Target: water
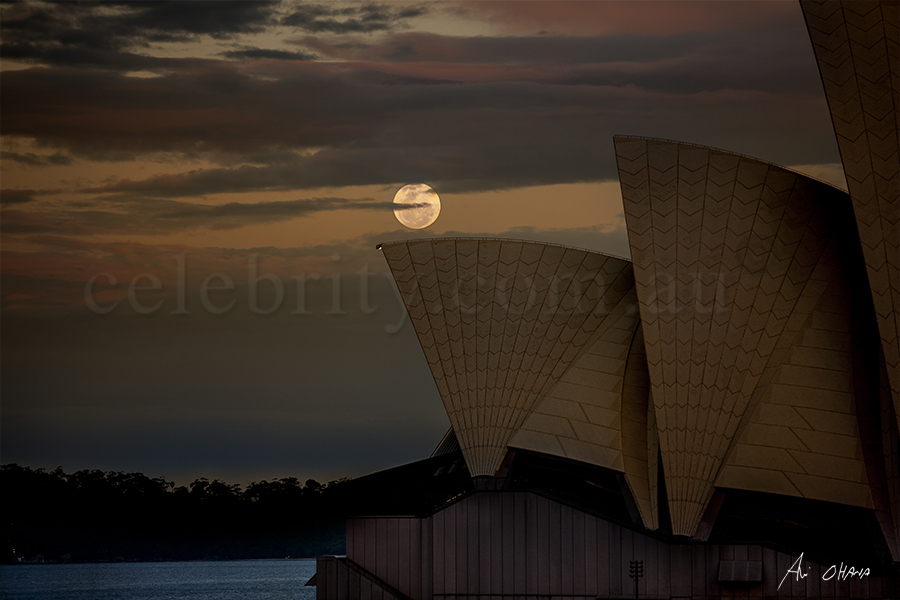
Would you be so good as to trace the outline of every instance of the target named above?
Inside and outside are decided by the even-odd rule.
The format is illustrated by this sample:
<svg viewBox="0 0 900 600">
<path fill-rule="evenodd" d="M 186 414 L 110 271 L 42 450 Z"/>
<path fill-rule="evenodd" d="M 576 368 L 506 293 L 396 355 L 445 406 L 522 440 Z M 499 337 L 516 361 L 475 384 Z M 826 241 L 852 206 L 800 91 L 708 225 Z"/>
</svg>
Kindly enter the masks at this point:
<svg viewBox="0 0 900 600">
<path fill-rule="evenodd" d="M 315 560 L 262 560 L 258 561 L 223 561 L 35 565 L 0 565 L 0 597 L 4 600 L 315 600 L 315 587 L 304 586 L 316 571 Z"/>
</svg>

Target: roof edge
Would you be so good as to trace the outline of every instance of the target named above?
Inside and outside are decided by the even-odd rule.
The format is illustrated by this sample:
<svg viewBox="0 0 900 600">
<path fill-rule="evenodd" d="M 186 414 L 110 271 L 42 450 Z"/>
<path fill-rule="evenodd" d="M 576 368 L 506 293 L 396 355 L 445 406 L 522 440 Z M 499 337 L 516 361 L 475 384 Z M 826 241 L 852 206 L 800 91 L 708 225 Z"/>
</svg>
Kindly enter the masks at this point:
<svg viewBox="0 0 900 600">
<path fill-rule="evenodd" d="M 377 244 L 375 249 L 380 249 L 385 246 L 389 246 L 419 242 L 458 241 L 491 241 L 523 243 L 571 249 L 586 252 L 620 260 L 630 263 L 633 261 L 629 258 L 606 252 L 568 245 L 550 242 L 510 238 L 492 237 L 468 237 L 450 236 L 448 237 L 420 238 L 414 239 L 390 241 Z"/>
<path fill-rule="evenodd" d="M 764 160 L 757 157 L 717 147 L 694 143 L 658 137 L 617 134 L 613 134 L 613 140 L 621 139 L 645 140 L 671 143 L 716 151 L 753 160 L 760 163 L 779 168 L 785 171 L 799 175 L 803 177 L 830 187 L 843 193 L 849 195 L 849 191 L 841 188 L 833 184 L 783 165 L 769 161 Z"/>
</svg>

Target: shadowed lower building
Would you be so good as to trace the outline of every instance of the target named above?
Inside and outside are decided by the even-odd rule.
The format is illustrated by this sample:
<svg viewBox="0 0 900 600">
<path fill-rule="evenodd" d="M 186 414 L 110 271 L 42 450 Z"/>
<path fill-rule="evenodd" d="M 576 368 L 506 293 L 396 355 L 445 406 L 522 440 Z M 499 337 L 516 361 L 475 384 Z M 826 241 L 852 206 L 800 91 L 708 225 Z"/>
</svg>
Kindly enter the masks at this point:
<svg viewBox="0 0 900 600">
<path fill-rule="evenodd" d="M 632 260 L 557 245 L 498 239 L 436 239 L 382 244 L 383 254 L 396 280 L 452 426 L 430 459 L 356 480 L 359 489 L 391 488 L 393 500 L 347 521 L 347 556 L 318 559 L 318 598 L 642 598 L 900 598 L 900 490 L 897 377 L 898 265 L 897 60 L 896 4 L 802 3 L 823 77 L 850 189 L 848 193 L 781 167 L 725 151 L 665 140 L 621 136 L 614 139 Z"/>
</svg>

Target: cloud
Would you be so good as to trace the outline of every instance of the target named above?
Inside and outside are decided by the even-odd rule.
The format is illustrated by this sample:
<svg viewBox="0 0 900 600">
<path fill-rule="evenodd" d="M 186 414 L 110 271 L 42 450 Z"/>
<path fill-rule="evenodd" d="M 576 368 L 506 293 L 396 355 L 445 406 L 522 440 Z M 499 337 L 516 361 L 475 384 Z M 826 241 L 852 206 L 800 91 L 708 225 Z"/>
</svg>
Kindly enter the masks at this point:
<svg viewBox="0 0 900 600">
<path fill-rule="evenodd" d="M 311 147 L 351 140 L 377 130 L 380 109 L 354 94 L 363 92 L 352 82 L 336 77 L 335 68 L 309 69 L 310 62 L 288 62 L 295 74 L 272 81 L 239 72 L 231 61 L 189 61 L 173 67 L 176 71 L 164 77 L 146 79 L 116 76 L 106 72 L 47 69 L 25 70 L 1 73 L 4 111 L 0 114 L 4 135 L 22 135 L 70 148 L 83 156 L 95 153 L 102 155 L 119 151 L 128 153 L 219 150 L 239 152 Z"/>
<path fill-rule="evenodd" d="M 367 68 L 377 73 L 427 79 L 462 82 L 515 81 L 539 82 L 548 85 L 634 86 L 641 89 L 679 94 L 728 89 L 789 93 L 819 94 L 821 85 L 815 72 L 807 73 L 814 64 L 807 42 L 791 35 L 794 23 L 773 23 L 766 30 L 698 32 L 663 35 L 635 34 L 615 34 L 585 37 L 558 36 L 458 37 L 416 32 L 400 33 L 367 43 L 311 37 L 300 38 L 295 42 L 333 59 L 372 62 Z M 406 63 L 391 67 L 389 63 Z"/>
<path fill-rule="evenodd" d="M 66 47 L 56 43 L 45 43 L 11 41 L 0 44 L 0 53 L 8 60 L 18 60 L 26 62 L 72 66 L 80 66 L 84 65 L 114 67 L 125 70 L 137 70 L 148 67 L 150 63 L 157 62 L 146 57 L 126 52 L 111 51 L 98 48 Z"/>
<path fill-rule="evenodd" d="M 207 34 L 217 38 L 226 38 L 238 33 L 258 32 L 273 22 L 279 2 L 262 0 L 253 2 L 207 1 L 198 2 L 164 2 L 150 3 L 146 6 L 138 5 L 128 2 L 123 4 L 131 9 L 124 15 L 113 20 L 113 24 L 120 24 L 128 29 L 151 36 L 165 36 L 167 32 L 175 32 L 187 34 Z"/>
<path fill-rule="evenodd" d="M 11 160 L 29 166 L 41 167 L 52 166 L 71 165 L 74 161 L 71 157 L 59 152 L 49 155 L 40 155 L 28 152 L 24 153 L 8 152 L 0 152 L 0 160 Z"/>
<path fill-rule="evenodd" d="M 578 37 L 558 34 L 498 37 L 453 36 L 385 30 L 376 36 L 304 36 L 297 41 L 331 60 L 218 60 L 141 58 L 167 70 L 160 77 L 140 79 L 100 70 L 48 68 L 0 73 L 3 107 L 0 124 L 5 136 L 25 136 L 77 158 L 104 160 L 133 159 L 147 154 L 202 157 L 217 167 L 108 183 L 82 191 L 128 198 L 182 198 L 203 194 L 430 181 L 449 191 L 506 189 L 534 185 L 615 179 L 611 140 L 613 134 L 651 135 L 727 148 L 780 162 L 827 163 L 837 158 L 814 59 L 799 11 L 765 10 L 774 20 L 764 26 L 752 18 L 721 30 L 711 26 Z M 397 6 L 305 4 L 295 8 L 296 20 L 309 24 L 328 19 L 391 23 L 411 17 Z M 234 58 L 304 58 L 306 49 L 288 53 L 248 45 L 229 50 Z M 653 5 L 671 18 L 669 5 Z M 527 6 L 536 14 L 550 9 Z"/>
<path fill-rule="evenodd" d="M 318 58 L 315 54 L 299 51 L 290 51 L 271 49 L 266 49 L 251 47 L 245 47 L 241 49 L 223 52 L 222 51 L 221 55 L 231 59 L 259 59 L 282 60 L 315 60 Z"/>
<path fill-rule="evenodd" d="M 115 4 L 37 3 L 8 4 L 3 6 L 0 30 L 3 40 L 0 50 L 5 58 L 59 65 L 85 64 L 106 65 L 120 65 L 137 59 L 130 51 L 147 47 L 153 43 L 190 40 L 202 34 L 223 40 L 241 33 L 260 32 L 273 21 L 278 2 L 231 2 L 206 1 L 202 2 L 124 2 Z"/>
<path fill-rule="evenodd" d="M 23 204 L 25 203 L 32 202 L 34 198 L 39 192 L 35 190 L 10 189 L 0 191 L 0 204 L 5 205 Z"/>
<path fill-rule="evenodd" d="M 216 159 L 229 154 L 231 165 L 96 186 L 87 192 L 168 198 L 217 193 L 430 181 L 454 190 L 503 189 L 541 184 L 607 180 L 615 177 L 611 138 L 616 133 L 651 135 L 706 144 L 784 162 L 835 162 L 833 135 L 828 129 L 827 106 L 820 94 L 733 88 L 725 85 L 735 69 L 722 61 L 696 75 L 689 62 L 648 63 L 634 67 L 581 65 L 543 68 L 537 65 L 401 64 L 320 63 L 305 61 L 274 61 L 267 70 L 272 80 L 254 78 L 233 69 L 201 71 L 143 80 L 84 73 L 75 78 L 43 70 L 8 72 L 1 75 L 4 107 L 0 122 L 5 135 L 28 136 L 79 157 L 105 159 L 118 153 L 130 159 L 143 153 L 191 153 Z M 793 85 L 817 74 L 811 56 L 810 63 L 764 74 L 759 66 L 744 70 L 750 82 L 758 73 L 767 88 L 777 88 L 777 79 L 793 79 Z M 431 79 L 454 80 L 457 84 L 417 84 Z M 247 152 L 256 155 L 249 164 L 236 164 Z M 691 58 L 694 64 L 717 59 Z"/>
<path fill-rule="evenodd" d="M 397 34 L 374 41 L 365 42 L 343 37 L 339 41 L 310 36 L 297 39 L 295 43 L 321 50 L 326 56 L 348 60 L 364 60 L 398 62 L 416 61 L 479 64 L 552 64 L 635 62 L 676 58 L 701 49 L 720 39 L 712 33 L 673 34 L 668 36 L 629 34 L 583 37 L 534 35 L 526 36 L 491 37 L 487 36 L 461 37 L 419 32 Z"/>
<path fill-rule="evenodd" d="M 833 136 L 827 129 L 827 107 L 822 98 L 791 97 L 788 104 L 783 96 L 730 91 L 705 93 L 686 98 L 645 94 L 631 87 L 572 86 L 564 88 L 523 83 L 419 86 L 393 94 L 390 88 L 372 88 L 358 97 L 356 111 L 348 103 L 346 120 L 324 112 L 319 124 L 323 148 L 307 155 L 298 154 L 275 163 L 206 168 L 137 180 L 123 180 L 82 190 L 87 193 L 138 197 L 177 198 L 219 193 L 313 189 L 332 186 L 387 185 L 424 181 L 440 186 L 439 192 L 502 189 L 548 184 L 613 180 L 617 177 L 611 139 L 614 134 L 649 135 L 709 145 L 781 162 L 792 156 L 806 156 L 805 163 L 835 163 Z M 360 122 L 354 140 L 344 139 L 360 115 L 369 115 L 368 122 Z M 283 139 L 291 125 L 285 125 L 282 132 L 273 133 Z M 300 109 L 296 120 L 306 122 Z"/>
<path fill-rule="evenodd" d="M 300 4 L 288 15 L 282 18 L 281 24 L 308 32 L 318 34 L 325 33 L 338 34 L 384 32 L 406 25 L 405 21 L 426 14 L 429 9 L 424 5 L 399 7 L 369 2 L 357 5 Z"/>
<path fill-rule="evenodd" d="M 164 43 L 193 41 L 203 36 L 221 40 L 262 32 L 277 26 L 286 26 L 310 33 L 360 33 L 385 32 L 404 27 L 408 20 L 426 14 L 429 9 L 424 5 L 399 7 L 371 2 L 360 4 L 335 5 L 329 4 L 288 4 L 290 12 L 285 14 L 280 2 L 195 1 L 191 2 L 128 2 L 99 4 L 67 3 L 28 3 L 4 5 L 0 21 L 1 51 L 5 59 L 57 66 L 87 66 L 136 71 L 164 67 L 167 61 L 141 54 L 152 47 Z M 250 47 L 223 53 L 225 57 L 234 59 L 265 58 L 280 60 L 312 60 L 316 57 L 310 53 Z"/>
<path fill-rule="evenodd" d="M 702 2 L 680 1 L 654 2 L 585 2 L 578 0 L 558 0 L 549 2 L 495 2 L 467 1 L 443 5 L 442 9 L 460 18 L 478 22 L 488 22 L 500 31 L 512 34 L 533 34 L 539 32 L 578 36 L 600 35 L 611 32 L 662 34 L 723 30 L 737 31 L 750 27 L 766 27 L 792 16 L 802 18 L 799 7 L 792 3 L 776 2 Z"/>
</svg>

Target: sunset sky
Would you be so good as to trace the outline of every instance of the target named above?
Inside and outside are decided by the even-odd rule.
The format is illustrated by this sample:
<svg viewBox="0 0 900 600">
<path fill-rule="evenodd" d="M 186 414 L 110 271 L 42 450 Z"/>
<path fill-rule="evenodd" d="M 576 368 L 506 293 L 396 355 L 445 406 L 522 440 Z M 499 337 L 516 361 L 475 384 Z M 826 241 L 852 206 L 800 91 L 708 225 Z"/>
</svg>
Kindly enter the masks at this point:
<svg viewBox="0 0 900 600">
<path fill-rule="evenodd" d="M 0 200 L 2 324 L 2 460 L 34 467 L 138 471 L 187 483 L 200 475 L 238 483 L 286 475 L 327 480 L 366 473 L 427 457 L 449 426 L 437 390 L 376 243 L 436 236 L 494 236 L 560 243 L 628 256 L 612 138 L 613 134 L 652 136 L 712 146 L 778 163 L 845 188 L 839 155 L 812 49 L 798 2 L 573 2 L 298 3 L 234 2 L 3 4 L 0 56 Z M 395 219 L 390 202 L 400 186 L 425 182 L 441 196 L 442 214 L 427 230 L 407 230 Z"/>
</svg>

